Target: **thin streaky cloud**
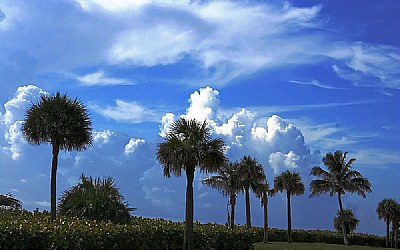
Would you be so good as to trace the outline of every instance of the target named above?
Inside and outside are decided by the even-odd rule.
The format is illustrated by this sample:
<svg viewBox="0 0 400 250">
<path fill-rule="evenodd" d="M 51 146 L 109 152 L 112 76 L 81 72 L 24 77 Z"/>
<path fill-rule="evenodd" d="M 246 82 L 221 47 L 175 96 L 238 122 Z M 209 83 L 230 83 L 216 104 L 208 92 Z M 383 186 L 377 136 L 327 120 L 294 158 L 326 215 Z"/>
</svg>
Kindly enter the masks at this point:
<svg viewBox="0 0 400 250">
<path fill-rule="evenodd" d="M 81 76 L 76 76 L 76 79 L 83 85 L 87 86 L 106 85 L 132 85 L 136 84 L 129 80 L 121 78 L 107 76 L 107 74 L 102 70 L 98 70 L 98 71 Z"/>
<path fill-rule="evenodd" d="M 304 81 L 290 80 L 289 82 L 301 85 L 308 85 L 317 87 L 325 89 L 340 90 L 349 90 L 345 88 L 340 88 L 331 86 L 324 83 L 322 83 L 317 80 Z"/>
</svg>

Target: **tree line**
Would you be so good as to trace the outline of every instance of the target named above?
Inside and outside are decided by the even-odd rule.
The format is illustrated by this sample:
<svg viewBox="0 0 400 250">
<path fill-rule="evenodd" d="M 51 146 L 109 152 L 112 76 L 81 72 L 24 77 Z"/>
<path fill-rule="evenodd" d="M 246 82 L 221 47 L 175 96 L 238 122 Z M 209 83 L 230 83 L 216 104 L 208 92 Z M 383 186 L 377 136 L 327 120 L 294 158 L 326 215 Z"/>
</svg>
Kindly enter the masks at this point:
<svg viewBox="0 0 400 250">
<path fill-rule="evenodd" d="M 230 162 L 225 155 L 225 146 L 222 138 L 211 138 L 211 131 L 206 121 L 199 121 L 192 119 L 181 118 L 172 124 L 165 136 L 164 141 L 158 145 L 157 158 L 163 168 L 164 177 L 169 177 L 173 174 L 180 177 L 184 171 L 187 179 L 184 240 L 184 249 L 193 249 L 193 186 L 194 174 L 197 167 L 203 173 L 217 173 L 204 179 L 202 183 L 218 190 L 225 196 L 229 197 L 230 212 L 228 216 L 228 226 L 233 229 L 235 225 L 235 209 L 237 194 L 241 192 L 245 193 L 246 209 L 246 227 L 251 228 L 250 199 L 250 191 L 254 192 L 261 201 L 264 211 L 264 242 L 268 242 L 268 198 L 278 192 L 285 192 L 287 197 L 288 242 L 292 242 L 291 212 L 291 196 L 304 194 L 305 188 L 299 172 L 286 170 L 274 178 L 273 188 L 270 187 L 261 164 L 254 158 L 250 156 L 245 156 L 238 162 Z M 52 220 L 56 220 L 56 177 L 58 162 L 58 154 L 60 150 L 83 150 L 90 146 L 92 142 L 90 117 L 87 110 L 81 101 L 56 92 L 55 96 L 42 95 L 40 101 L 29 108 L 26 112 L 22 127 L 22 135 L 30 144 L 37 145 L 49 142 L 52 146 L 51 189 L 51 202 L 50 211 Z M 346 225 L 346 221 L 352 221 L 352 225 L 357 224 L 357 219 L 350 220 L 351 216 L 349 211 L 343 208 L 342 196 L 347 193 L 355 193 L 365 198 L 367 193 L 371 192 L 371 183 L 359 172 L 351 168 L 355 158 L 347 160 L 347 153 L 338 150 L 333 153 L 327 153 L 321 160 L 327 169 L 317 166 L 312 168 L 310 174 L 316 178 L 309 185 L 312 197 L 326 193 L 337 197 L 339 206 L 336 223 L 338 228 L 342 231 L 345 246 L 349 244 L 347 236 L 348 231 L 353 229 Z M 105 196 L 118 201 L 112 206 L 113 202 L 94 196 L 98 203 L 104 205 L 106 201 L 112 209 L 131 211 L 114 185 L 112 179 L 103 180 L 82 176 L 81 183 L 64 192 L 60 204 L 69 204 L 68 208 L 58 206 L 58 210 L 77 216 L 85 214 L 89 214 L 84 202 L 80 204 L 76 201 L 88 200 L 90 195 L 86 195 L 91 188 L 95 194 L 103 192 Z M 397 236 L 400 219 L 400 206 L 394 199 L 384 199 L 377 207 L 378 217 L 386 222 L 387 235 L 386 244 L 389 245 L 389 224 L 392 223 L 392 245 Z M 0 206 L 21 208 L 21 202 L 10 194 L 0 196 Z M 119 218 L 126 218 L 126 214 L 120 213 Z M 77 193 L 82 195 L 71 196 Z M 75 202 L 69 203 L 67 199 Z"/>
</svg>

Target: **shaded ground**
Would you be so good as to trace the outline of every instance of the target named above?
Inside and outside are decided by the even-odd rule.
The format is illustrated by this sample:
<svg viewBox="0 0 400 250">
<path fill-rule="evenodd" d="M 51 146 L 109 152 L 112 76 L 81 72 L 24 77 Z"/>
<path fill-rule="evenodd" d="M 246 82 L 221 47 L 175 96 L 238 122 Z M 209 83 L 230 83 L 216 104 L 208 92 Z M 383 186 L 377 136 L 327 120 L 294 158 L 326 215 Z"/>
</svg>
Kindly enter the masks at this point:
<svg viewBox="0 0 400 250">
<path fill-rule="evenodd" d="M 268 244 L 260 243 L 256 243 L 254 244 L 255 248 L 253 249 L 258 250 L 307 250 L 311 249 L 320 250 L 335 250 L 340 249 L 363 250 L 369 250 L 378 249 L 382 250 L 387 249 L 391 249 L 389 248 L 379 248 L 375 247 L 359 246 L 355 246 L 355 245 L 347 247 L 343 245 L 330 244 L 320 243 L 294 243 L 290 244 L 285 242 L 273 242 Z"/>
</svg>

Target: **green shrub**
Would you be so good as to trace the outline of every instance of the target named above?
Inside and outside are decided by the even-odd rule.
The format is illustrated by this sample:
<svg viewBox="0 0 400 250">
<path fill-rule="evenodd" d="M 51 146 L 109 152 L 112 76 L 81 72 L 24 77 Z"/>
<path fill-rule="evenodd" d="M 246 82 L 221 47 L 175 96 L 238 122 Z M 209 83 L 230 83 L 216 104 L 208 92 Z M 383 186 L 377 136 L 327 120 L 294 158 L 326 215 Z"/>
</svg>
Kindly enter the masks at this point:
<svg viewBox="0 0 400 250">
<path fill-rule="evenodd" d="M 52 222 L 48 213 L 44 213 L 21 211 L 0 211 L 0 246 L 4 249 L 139 249 L 181 249 L 183 245 L 183 240 L 184 224 L 161 219 L 149 219 L 138 217 L 133 217 L 131 223 L 124 225 L 73 218 L 60 217 L 57 221 Z M 256 238 L 252 231 L 248 231 L 241 227 L 239 227 L 233 231 L 221 225 L 215 224 L 205 224 L 195 223 L 194 229 L 195 249 L 236 249 L 241 250 L 251 248 Z"/>
</svg>

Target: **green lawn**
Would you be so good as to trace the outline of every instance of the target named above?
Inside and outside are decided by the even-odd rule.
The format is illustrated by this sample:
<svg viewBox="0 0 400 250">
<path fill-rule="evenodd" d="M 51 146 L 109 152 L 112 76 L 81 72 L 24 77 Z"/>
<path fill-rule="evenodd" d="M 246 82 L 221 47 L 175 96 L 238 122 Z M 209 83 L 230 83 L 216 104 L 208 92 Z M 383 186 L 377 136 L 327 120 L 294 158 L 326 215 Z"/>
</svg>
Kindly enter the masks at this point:
<svg viewBox="0 0 400 250">
<path fill-rule="evenodd" d="M 255 243 L 255 250 L 307 250 L 311 249 L 322 250 L 332 250 L 341 249 L 362 250 L 367 250 L 380 249 L 378 250 L 391 249 L 389 248 L 381 248 L 362 246 L 353 246 L 347 247 L 343 245 L 328 244 L 322 243 L 294 243 L 290 244 L 285 242 L 273 242 L 268 244 L 260 243 Z"/>
</svg>

